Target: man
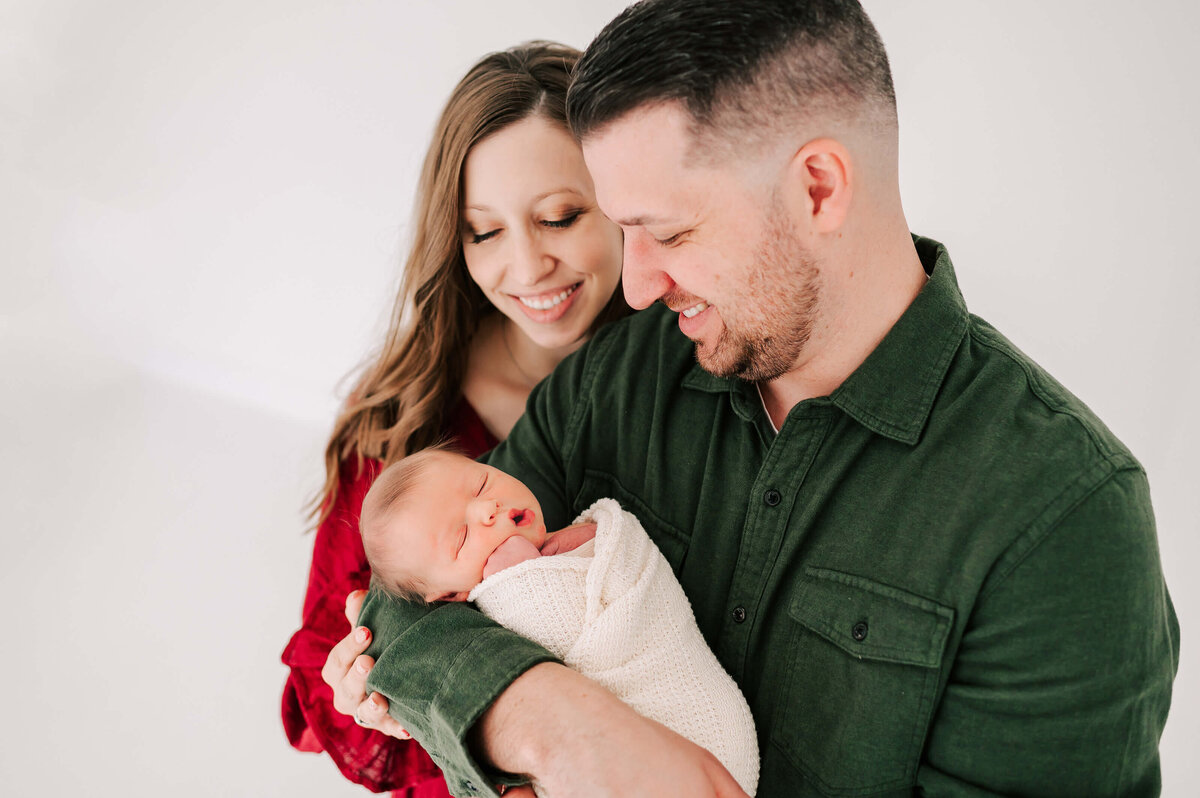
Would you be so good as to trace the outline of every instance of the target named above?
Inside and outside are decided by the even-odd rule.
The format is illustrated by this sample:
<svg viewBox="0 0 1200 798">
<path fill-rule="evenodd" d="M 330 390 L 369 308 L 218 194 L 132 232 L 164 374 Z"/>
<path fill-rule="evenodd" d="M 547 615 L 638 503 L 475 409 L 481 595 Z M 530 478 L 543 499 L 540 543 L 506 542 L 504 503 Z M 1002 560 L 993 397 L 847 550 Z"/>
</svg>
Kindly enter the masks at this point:
<svg viewBox="0 0 1200 798">
<path fill-rule="evenodd" d="M 1158 746 L 1178 662 L 1178 624 L 1163 582 L 1146 479 L 1140 465 L 1090 411 L 983 321 L 968 314 L 945 248 L 909 233 L 898 194 L 896 107 L 883 44 L 856 1 L 665 0 L 631 6 L 600 34 L 582 59 L 570 97 L 570 118 L 595 181 L 599 204 L 625 231 L 624 288 L 632 306 L 653 308 L 600 333 L 535 391 L 526 416 L 488 462 L 521 477 L 537 494 L 550 524 L 563 525 L 598 496 L 613 496 L 638 516 L 680 577 L 705 637 L 753 707 L 762 755 L 759 795 L 1153 795 L 1159 792 Z M 422 613 L 372 601 L 359 621 L 375 629 L 377 662 L 369 680 L 445 769 L 452 792 L 485 794 L 500 772 L 530 775 L 552 795 L 740 795 L 727 773 L 699 748 L 631 712 L 602 690 L 462 604 Z M 349 644 L 331 654 L 333 682 L 357 704 L 363 683 L 348 666 L 361 649 Z M 364 723 L 384 725 L 375 700 L 358 708 Z"/>
</svg>

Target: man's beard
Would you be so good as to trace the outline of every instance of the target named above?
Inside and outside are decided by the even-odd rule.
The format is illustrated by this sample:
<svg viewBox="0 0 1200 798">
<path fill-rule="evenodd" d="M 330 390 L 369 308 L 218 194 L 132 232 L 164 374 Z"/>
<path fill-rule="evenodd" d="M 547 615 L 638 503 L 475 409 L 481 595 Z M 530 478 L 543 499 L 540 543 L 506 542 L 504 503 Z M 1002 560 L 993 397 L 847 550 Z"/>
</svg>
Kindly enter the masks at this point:
<svg viewBox="0 0 1200 798">
<path fill-rule="evenodd" d="M 696 357 L 702 368 L 718 377 L 735 377 L 751 382 L 769 381 L 780 377 L 794 367 L 811 336 L 819 305 L 819 269 L 811 253 L 798 239 L 779 202 L 773 201 L 766 220 L 765 230 L 755 249 L 755 262 L 746 277 L 746 284 L 739 297 L 725 301 L 719 310 L 724 328 L 712 346 L 696 343 Z"/>
</svg>

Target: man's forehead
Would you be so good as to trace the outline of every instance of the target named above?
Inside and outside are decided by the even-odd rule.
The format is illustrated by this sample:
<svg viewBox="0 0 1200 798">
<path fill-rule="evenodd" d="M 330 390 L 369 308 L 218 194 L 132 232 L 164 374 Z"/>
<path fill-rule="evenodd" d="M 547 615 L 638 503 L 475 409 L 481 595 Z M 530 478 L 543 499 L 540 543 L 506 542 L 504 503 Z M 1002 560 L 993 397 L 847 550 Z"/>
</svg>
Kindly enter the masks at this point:
<svg viewBox="0 0 1200 798">
<path fill-rule="evenodd" d="M 638 107 L 609 123 L 582 142 L 585 161 L 592 176 L 601 209 L 617 223 L 624 226 L 646 225 L 670 221 L 670 212 L 663 208 L 689 176 L 684 160 L 691 140 L 688 114 L 677 102 Z"/>
<path fill-rule="evenodd" d="M 593 160 L 602 167 L 619 159 L 624 161 L 634 154 L 652 153 L 663 155 L 674 152 L 683 153 L 692 137 L 690 115 L 678 101 L 643 105 L 631 110 L 604 125 L 583 139 L 581 143 L 585 158 L 590 166 Z M 683 164 L 680 156 L 674 164 Z"/>
</svg>

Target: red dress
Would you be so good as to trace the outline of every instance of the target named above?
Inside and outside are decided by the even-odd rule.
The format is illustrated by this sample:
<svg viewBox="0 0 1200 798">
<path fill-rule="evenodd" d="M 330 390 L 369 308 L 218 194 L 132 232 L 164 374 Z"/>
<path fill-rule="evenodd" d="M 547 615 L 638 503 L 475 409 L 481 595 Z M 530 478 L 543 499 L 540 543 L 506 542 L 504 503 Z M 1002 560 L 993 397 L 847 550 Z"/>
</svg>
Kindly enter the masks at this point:
<svg viewBox="0 0 1200 798">
<path fill-rule="evenodd" d="M 331 689 L 321 678 L 321 671 L 331 648 L 351 630 L 345 616 L 345 598 L 351 591 L 367 587 L 370 575 L 357 526 L 363 498 L 381 468 L 378 460 L 367 460 L 360 475 L 352 461 L 342 465 L 337 498 L 329 515 L 316 532 L 312 564 L 304 603 L 301 628 L 293 635 L 281 657 L 290 670 L 282 698 L 282 722 L 291 745 L 299 750 L 314 752 L 327 751 L 347 778 L 375 792 L 393 790 L 393 798 L 449 798 L 449 791 L 439 769 L 415 740 L 399 740 L 357 725 L 352 718 L 334 709 Z M 451 413 L 446 428 L 466 454 L 473 458 L 494 447 L 498 441 L 484 426 L 474 409 L 462 398 Z"/>
</svg>

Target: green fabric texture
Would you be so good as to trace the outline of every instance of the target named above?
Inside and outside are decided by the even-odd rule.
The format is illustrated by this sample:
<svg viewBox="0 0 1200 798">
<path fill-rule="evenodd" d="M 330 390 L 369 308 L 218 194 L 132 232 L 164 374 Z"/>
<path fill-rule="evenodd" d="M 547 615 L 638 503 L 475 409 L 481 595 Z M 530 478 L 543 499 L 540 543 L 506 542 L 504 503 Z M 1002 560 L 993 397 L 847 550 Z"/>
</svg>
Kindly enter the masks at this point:
<svg viewBox="0 0 1200 798">
<path fill-rule="evenodd" d="M 1178 665 L 1179 626 L 1163 580 L 1146 476 L 1135 458 L 1087 408 L 984 321 L 967 313 L 946 249 L 934 241 L 913 237 L 930 280 L 871 356 L 831 395 L 798 403 L 775 435 L 754 385 L 704 373 L 669 310 L 655 307 L 603 330 L 534 391 L 525 416 L 488 462 L 524 480 L 539 498 L 550 529 L 566 524 L 599 497 L 612 496 L 639 518 L 678 575 L 709 645 L 746 695 L 756 720 L 762 757 L 759 796 L 1139 796 L 1159 793 L 1158 746 Z M 550 655 L 462 605 L 422 609 L 394 606 L 371 596 L 362 620 L 374 630 L 377 664 L 368 684 L 389 698 L 395 714 L 428 748 L 460 795 L 492 794 L 486 775 L 462 743 L 474 720 L 520 672 Z"/>
</svg>

